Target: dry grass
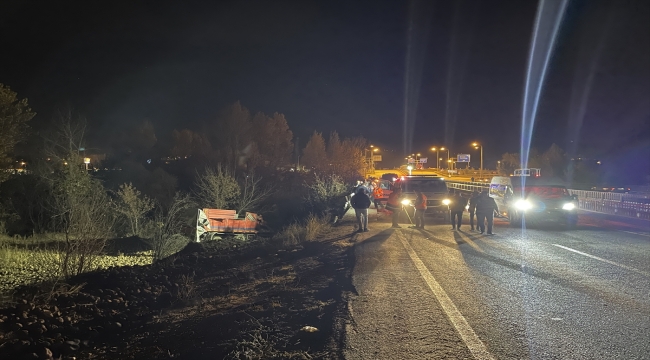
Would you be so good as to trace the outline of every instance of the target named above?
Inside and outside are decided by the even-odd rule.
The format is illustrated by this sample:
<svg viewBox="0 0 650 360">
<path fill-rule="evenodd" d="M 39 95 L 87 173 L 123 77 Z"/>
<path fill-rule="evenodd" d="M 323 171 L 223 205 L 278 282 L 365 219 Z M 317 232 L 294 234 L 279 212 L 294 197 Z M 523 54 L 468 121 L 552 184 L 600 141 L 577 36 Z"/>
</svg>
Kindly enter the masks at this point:
<svg viewBox="0 0 650 360">
<path fill-rule="evenodd" d="M 18 286 L 40 283 L 54 283 L 63 277 L 61 266 L 64 253 L 58 248 L 63 246 L 55 236 L 44 235 L 39 237 L 21 238 L 4 237 L 0 239 L 0 293 L 8 293 Z M 130 256 L 120 254 L 116 256 L 104 255 L 99 256 L 93 267 L 86 269 L 89 271 L 117 266 L 140 265 L 151 264 L 152 258 L 150 251 Z"/>
<path fill-rule="evenodd" d="M 288 246 L 297 245 L 306 241 L 314 241 L 319 239 L 320 237 L 331 229 L 331 225 L 329 216 L 317 216 L 312 214 L 303 223 L 295 222 L 284 228 L 276 237 L 282 241 L 283 245 Z"/>
</svg>

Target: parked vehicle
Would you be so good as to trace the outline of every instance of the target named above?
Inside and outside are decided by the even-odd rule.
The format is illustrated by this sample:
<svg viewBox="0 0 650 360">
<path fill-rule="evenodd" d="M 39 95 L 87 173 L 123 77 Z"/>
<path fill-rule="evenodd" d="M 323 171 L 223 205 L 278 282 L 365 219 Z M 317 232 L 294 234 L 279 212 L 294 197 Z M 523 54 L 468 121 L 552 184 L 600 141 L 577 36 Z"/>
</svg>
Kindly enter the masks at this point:
<svg viewBox="0 0 650 360">
<path fill-rule="evenodd" d="M 436 176 L 418 175 L 416 176 L 401 176 L 395 183 L 395 187 L 401 188 L 404 195 L 403 204 L 410 205 L 416 198 L 415 190 L 420 190 L 427 198 L 427 210 L 424 212 L 426 217 L 442 218 L 446 221 L 450 221 L 448 190 L 444 177 Z M 413 206 L 405 206 L 406 215 L 412 216 L 414 211 Z"/>
<path fill-rule="evenodd" d="M 386 180 L 391 182 L 395 182 L 398 178 L 399 180 L 399 175 L 395 173 L 384 173 L 381 177 L 382 180 Z"/>
<path fill-rule="evenodd" d="M 489 196 L 495 199 L 502 215 L 508 219 L 511 226 L 521 226 L 523 222 L 530 224 L 554 223 L 574 227 L 578 221 L 578 201 L 576 196 L 570 195 L 567 188 L 562 181 L 557 179 L 510 177 L 494 177 L 490 185 Z"/>
</svg>

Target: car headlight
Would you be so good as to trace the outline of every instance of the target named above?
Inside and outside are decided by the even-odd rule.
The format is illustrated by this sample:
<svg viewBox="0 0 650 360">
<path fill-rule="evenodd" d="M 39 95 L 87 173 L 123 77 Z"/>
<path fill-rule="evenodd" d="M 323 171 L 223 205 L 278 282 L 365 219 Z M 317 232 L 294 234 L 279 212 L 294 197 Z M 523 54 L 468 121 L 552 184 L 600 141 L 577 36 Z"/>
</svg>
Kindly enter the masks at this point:
<svg viewBox="0 0 650 360">
<path fill-rule="evenodd" d="M 410 205 L 411 201 L 407 199 L 405 199 L 400 202 L 404 205 Z"/>
<path fill-rule="evenodd" d="M 467 210 L 469 210 L 469 205 L 466 205 L 465 208 Z"/>
<path fill-rule="evenodd" d="M 444 199 L 443 201 L 442 199 L 442 204 L 447 205 L 448 205 L 452 202 L 448 199 Z"/>
<path fill-rule="evenodd" d="M 515 208 L 519 210 L 528 210 L 532 208 L 532 204 L 529 201 L 522 199 L 515 201 Z"/>
<path fill-rule="evenodd" d="M 565 203 L 562 207 L 563 210 L 574 210 L 575 208 L 575 204 L 573 203 Z"/>
</svg>

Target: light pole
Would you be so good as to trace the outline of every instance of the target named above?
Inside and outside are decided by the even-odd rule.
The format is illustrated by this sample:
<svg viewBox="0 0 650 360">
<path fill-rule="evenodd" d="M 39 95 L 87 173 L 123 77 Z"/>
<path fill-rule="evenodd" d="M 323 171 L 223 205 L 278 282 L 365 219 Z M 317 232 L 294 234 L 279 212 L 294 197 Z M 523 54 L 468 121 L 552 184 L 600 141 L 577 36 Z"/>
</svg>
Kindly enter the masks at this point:
<svg viewBox="0 0 650 360">
<path fill-rule="evenodd" d="M 480 164 L 479 177 L 481 180 L 482 182 L 483 161 L 483 146 L 480 144 L 476 142 L 475 141 L 472 145 L 475 149 L 479 149 L 480 147 Z"/>
<path fill-rule="evenodd" d="M 439 151 L 447 151 L 447 160 L 449 160 L 449 149 L 444 147 L 439 147 L 441 148 L 436 147 L 432 147 L 431 149 L 432 151 L 436 151 L 437 165 L 437 169 L 440 170 L 440 160 L 443 159 L 439 157 Z"/>
<path fill-rule="evenodd" d="M 441 147 L 440 149 L 444 151 L 445 149 L 447 152 L 447 162 L 449 163 L 450 158 L 449 149 L 450 148 Z M 449 166 L 448 169 L 449 171 Z"/>
<path fill-rule="evenodd" d="M 381 150 L 380 149 L 375 147 L 372 151 L 371 154 L 371 168 L 374 176 L 375 169 L 374 162 L 374 157 L 373 152 L 377 152 Z"/>
<path fill-rule="evenodd" d="M 432 147 L 431 149 L 432 151 L 436 151 L 436 155 L 437 163 L 436 168 L 439 172 L 439 149 L 436 147 Z"/>
<path fill-rule="evenodd" d="M 364 152 L 364 157 L 366 158 L 368 170 L 367 173 L 368 173 L 372 172 L 374 176 L 374 167 L 373 152 L 375 152 L 379 151 L 379 148 L 374 147 L 374 145 L 370 145 L 370 148 L 368 148 L 364 149 L 365 153 Z M 367 155 L 369 152 L 370 156 L 368 157 Z"/>
</svg>

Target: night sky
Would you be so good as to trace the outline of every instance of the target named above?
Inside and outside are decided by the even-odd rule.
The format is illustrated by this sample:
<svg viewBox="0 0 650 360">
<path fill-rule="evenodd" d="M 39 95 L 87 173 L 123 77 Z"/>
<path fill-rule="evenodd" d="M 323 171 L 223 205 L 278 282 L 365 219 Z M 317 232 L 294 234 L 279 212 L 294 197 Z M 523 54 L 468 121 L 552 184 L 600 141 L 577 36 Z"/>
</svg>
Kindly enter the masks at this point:
<svg viewBox="0 0 650 360">
<path fill-rule="evenodd" d="M 199 122 L 213 119 L 220 108 L 238 100 L 253 112 L 284 112 L 294 133 L 305 140 L 312 131 L 337 131 L 344 136 L 363 136 L 379 146 L 401 152 L 422 152 L 434 145 L 447 145 L 455 153 L 470 152 L 479 158 L 469 144 L 476 139 L 484 145 L 487 167 L 505 152 L 519 152 L 524 79 L 537 2 L 532 0 L 436 1 L 52 1 L 3 0 L 0 15 L 0 81 L 27 98 L 38 115 L 31 125 L 36 128 L 49 121 L 56 108 L 73 107 L 87 116 L 97 138 L 125 125 L 150 119 L 161 137 L 175 128 L 199 129 Z M 543 150 L 553 142 L 578 154 L 635 158 L 648 158 L 650 99 L 650 0 L 570 1 L 560 31 L 542 97 L 533 144 Z M 404 134 L 404 117 L 415 124 Z"/>
</svg>

